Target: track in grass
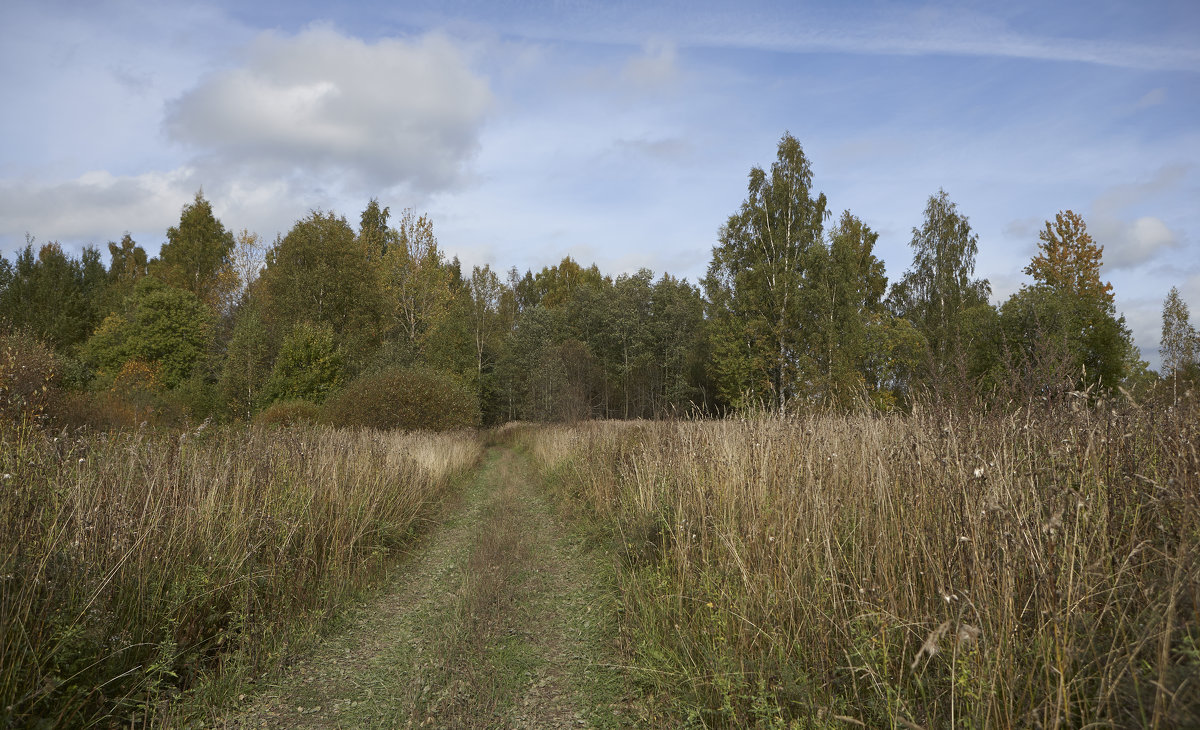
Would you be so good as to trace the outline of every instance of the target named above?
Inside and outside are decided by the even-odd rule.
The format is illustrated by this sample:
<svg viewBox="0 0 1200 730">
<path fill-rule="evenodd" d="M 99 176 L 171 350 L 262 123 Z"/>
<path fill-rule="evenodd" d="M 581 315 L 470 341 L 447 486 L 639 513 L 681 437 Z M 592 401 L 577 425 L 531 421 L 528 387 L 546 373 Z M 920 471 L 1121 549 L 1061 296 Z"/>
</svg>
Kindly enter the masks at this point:
<svg viewBox="0 0 1200 730">
<path fill-rule="evenodd" d="M 347 630 L 333 636 L 248 700 L 249 706 L 219 723 L 228 728 L 289 727 L 333 728 L 476 727 L 552 728 L 627 727 L 638 723 L 629 695 L 630 682 L 613 660 L 616 604 L 607 559 L 562 529 L 520 453 L 507 448 L 492 449 L 456 513 L 419 545 L 384 593 L 355 613 Z"/>
</svg>

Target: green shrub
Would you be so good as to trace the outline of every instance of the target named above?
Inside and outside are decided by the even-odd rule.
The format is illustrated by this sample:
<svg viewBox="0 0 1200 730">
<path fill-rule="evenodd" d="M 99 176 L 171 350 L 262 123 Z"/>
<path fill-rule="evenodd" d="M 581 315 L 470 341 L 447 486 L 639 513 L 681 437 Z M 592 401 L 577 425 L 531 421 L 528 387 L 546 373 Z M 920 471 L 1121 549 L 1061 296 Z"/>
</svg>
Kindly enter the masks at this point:
<svg viewBox="0 0 1200 730">
<path fill-rule="evenodd" d="M 316 423 L 320 414 L 320 407 L 307 401 L 293 400 L 276 401 L 255 416 L 255 423 L 266 426 L 287 426 L 304 423 Z"/>
<path fill-rule="evenodd" d="M 298 399 L 319 403 L 341 383 L 344 360 L 337 346 L 335 334 L 330 326 L 324 323 L 315 324 L 306 321 L 297 324 L 284 340 L 270 376 L 264 387 L 263 395 L 266 402 Z"/>
<path fill-rule="evenodd" d="M 480 419 L 480 408 L 476 397 L 466 386 L 448 374 L 428 370 L 395 368 L 361 375 L 327 400 L 324 409 L 323 417 L 334 425 L 378 428 L 439 431 L 478 426 Z"/>
</svg>

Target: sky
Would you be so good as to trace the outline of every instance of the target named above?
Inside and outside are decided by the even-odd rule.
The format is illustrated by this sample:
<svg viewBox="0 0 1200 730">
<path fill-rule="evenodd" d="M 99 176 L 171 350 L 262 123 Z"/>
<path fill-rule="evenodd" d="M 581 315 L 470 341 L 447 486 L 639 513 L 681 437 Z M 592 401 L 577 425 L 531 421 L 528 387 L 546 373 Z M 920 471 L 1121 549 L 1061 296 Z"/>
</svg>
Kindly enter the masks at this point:
<svg viewBox="0 0 1200 730">
<path fill-rule="evenodd" d="M 880 234 L 877 250 L 894 282 L 912 262 L 909 244 L 930 195 L 943 188 L 980 237 L 976 274 L 989 279 L 997 303 L 1029 282 L 1021 272 L 1036 250 L 1038 230 L 1061 209 L 1079 212 L 1104 250 L 1102 270 L 1145 358 L 1157 369 L 1162 299 L 1174 285 L 1200 321 L 1200 2 L 793 2 L 367 1 L 334 6 L 321 2 L 7 2 L 0 4 L 0 192 L 0 253 L 11 259 L 27 240 L 56 241 L 73 253 L 130 235 L 153 256 L 195 192 L 202 189 L 227 229 L 253 231 L 270 242 L 313 209 L 337 211 L 353 224 L 373 196 L 396 215 L 406 207 L 431 214 L 442 250 L 469 267 L 539 269 L 569 256 L 614 275 L 643 268 L 700 281 L 722 225 L 745 198 L 749 170 L 769 166 L 785 132 L 799 138 L 835 217 L 847 208 Z"/>
</svg>

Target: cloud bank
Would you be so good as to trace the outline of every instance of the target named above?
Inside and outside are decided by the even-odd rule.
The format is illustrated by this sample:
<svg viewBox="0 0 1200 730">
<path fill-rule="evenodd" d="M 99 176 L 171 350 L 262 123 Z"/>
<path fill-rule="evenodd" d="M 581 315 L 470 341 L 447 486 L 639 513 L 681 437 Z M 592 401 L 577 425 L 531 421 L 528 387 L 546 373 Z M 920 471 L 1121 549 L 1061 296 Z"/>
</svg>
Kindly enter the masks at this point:
<svg viewBox="0 0 1200 730">
<path fill-rule="evenodd" d="M 241 66 L 215 73 L 168 105 L 165 127 L 170 137 L 189 146 L 217 166 L 262 178 L 310 174 L 353 190 L 370 192 L 402 185 L 423 193 L 446 189 L 460 180 L 464 167 L 477 148 L 479 131 L 493 99 L 486 80 L 472 70 L 466 54 L 446 37 L 435 33 L 411 41 L 386 38 L 370 44 L 326 27 L 312 27 L 292 37 L 267 32 L 254 40 Z"/>
<path fill-rule="evenodd" d="M 167 173 L 146 173 L 133 176 L 114 176 L 104 171 L 90 172 L 72 180 L 56 184 L 37 186 L 14 181 L 0 181 L 0 226 L 7 231 L 26 231 L 42 239 L 70 239 L 115 240 L 125 231 L 163 231 L 178 222 L 179 211 L 199 185 L 191 169 L 186 167 Z"/>
<path fill-rule="evenodd" d="M 1096 241 L 1104 246 L 1104 263 L 1116 270 L 1136 267 L 1151 260 L 1164 251 L 1182 245 L 1181 237 L 1158 217 L 1141 216 L 1128 221 L 1121 213 L 1176 188 L 1185 176 L 1187 170 L 1180 165 L 1161 168 L 1153 178 L 1145 182 L 1119 185 L 1112 188 L 1094 202 L 1090 225 Z"/>
<path fill-rule="evenodd" d="M 409 39 L 386 38 L 369 42 L 317 25 L 290 36 L 268 31 L 252 39 L 232 65 L 191 82 L 191 88 L 162 103 L 162 129 L 178 147 L 159 169 L 130 175 L 100 168 L 62 181 L 16 176 L 0 181 L 0 241 L 6 251 L 19 244 L 23 231 L 44 239 L 103 242 L 128 231 L 147 239 L 152 254 L 164 229 L 177 222 L 180 209 L 200 187 L 234 226 L 253 226 L 269 237 L 282 221 L 300 218 L 307 209 L 383 195 L 417 198 L 454 189 L 462 183 L 479 145 L 479 136 L 494 99 L 487 80 L 473 69 L 471 56 L 447 36 L 435 33 Z"/>
</svg>

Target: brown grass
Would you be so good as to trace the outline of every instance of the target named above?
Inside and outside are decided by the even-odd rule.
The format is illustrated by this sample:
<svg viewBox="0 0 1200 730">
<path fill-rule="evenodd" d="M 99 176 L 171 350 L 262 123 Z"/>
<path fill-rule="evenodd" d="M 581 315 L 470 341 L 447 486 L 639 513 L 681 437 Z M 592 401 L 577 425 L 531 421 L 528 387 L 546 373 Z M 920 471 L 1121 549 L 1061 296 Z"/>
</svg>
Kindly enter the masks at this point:
<svg viewBox="0 0 1200 730">
<path fill-rule="evenodd" d="M 72 725 L 150 722 L 185 691 L 224 675 L 250 673 L 269 665 L 295 630 L 313 625 L 383 572 L 394 552 L 431 509 L 453 479 L 476 463 L 481 449 L 473 434 L 428 435 L 322 429 L 201 429 L 179 433 L 127 432 L 51 437 L 23 428 L 4 433 L 0 446 L 0 725 Z"/>
<path fill-rule="evenodd" d="M 524 430 L 519 437 L 567 497 L 584 502 L 621 540 L 625 628 L 632 658 L 653 686 L 699 726 L 868 727 L 1182 727 L 1200 724 L 1200 408 L 1102 408 L 963 417 L 929 411 L 910 416 L 838 416 L 643 424 L 599 424 Z"/>
</svg>

